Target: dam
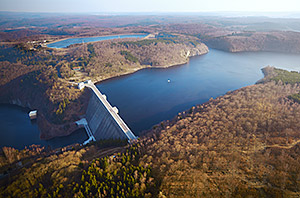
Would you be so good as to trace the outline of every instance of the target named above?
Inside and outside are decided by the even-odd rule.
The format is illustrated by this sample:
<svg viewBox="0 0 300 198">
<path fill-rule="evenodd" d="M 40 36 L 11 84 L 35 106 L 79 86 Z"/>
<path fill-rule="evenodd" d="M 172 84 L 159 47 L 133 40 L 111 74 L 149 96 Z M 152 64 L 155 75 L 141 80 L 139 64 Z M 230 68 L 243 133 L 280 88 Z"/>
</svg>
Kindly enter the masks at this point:
<svg viewBox="0 0 300 198">
<path fill-rule="evenodd" d="M 78 84 L 78 88 L 82 89 L 86 87 L 90 89 L 92 92 L 87 109 L 86 114 L 86 118 L 80 119 L 82 120 L 75 122 L 79 125 L 83 125 L 85 128 L 89 137 L 89 139 L 83 143 L 85 144 L 93 140 L 93 141 L 103 139 L 127 139 L 130 141 L 137 139 L 136 137 L 129 128 L 119 115 L 117 107 L 112 107 L 106 98 L 90 80 L 86 81 Z"/>
</svg>

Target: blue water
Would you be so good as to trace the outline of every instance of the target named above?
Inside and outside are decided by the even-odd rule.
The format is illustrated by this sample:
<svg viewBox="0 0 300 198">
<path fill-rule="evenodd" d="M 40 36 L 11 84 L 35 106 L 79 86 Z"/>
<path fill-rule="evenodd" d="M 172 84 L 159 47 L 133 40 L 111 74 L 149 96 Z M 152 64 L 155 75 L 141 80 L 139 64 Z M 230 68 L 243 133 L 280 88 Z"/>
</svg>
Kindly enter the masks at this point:
<svg viewBox="0 0 300 198">
<path fill-rule="evenodd" d="M 138 34 L 136 35 L 118 35 L 110 36 L 92 37 L 72 38 L 63 40 L 49 44 L 48 43 L 47 47 L 52 48 L 65 48 L 73 44 L 77 44 L 84 43 L 100 41 L 113 39 L 124 38 L 142 38 L 148 36 L 146 35 L 142 35 Z"/>
<path fill-rule="evenodd" d="M 117 106 L 121 116 L 135 134 L 138 135 L 141 131 L 149 129 L 154 125 L 163 120 L 171 119 L 179 112 L 187 110 L 193 106 L 207 101 L 212 97 L 214 98 L 224 94 L 229 91 L 253 84 L 264 76 L 263 75 L 260 68 L 270 65 L 289 70 L 300 70 L 300 56 L 292 54 L 260 52 L 230 53 L 212 49 L 205 55 L 191 58 L 190 62 L 184 65 L 163 69 L 147 69 L 141 70 L 133 74 L 105 81 L 97 85 L 101 92 L 105 94 L 108 100 L 113 106 Z M 87 137 L 83 130 L 63 138 L 55 138 L 49 141 L 40 141 L 37 125 L 30 122 L 27 113 L 21 110 L 16 111 L 14 107 L 9 106 L 0 106 L 0 124 L 1 128 L 0 137 L 0 146 L 7 145 L 13 146 L 19 148 L 25 145 L 29 145 L 33 143 L 47 145 L 51 144 L 55 147 L 61 146 L 77 142 L 83 142 Z"/>
<path fill-rule="evenodd" d="M 197 104 L 203 103 L 207 101 L 212 97 L 214 98 L 224 94 L 229 91 L 253 84 L 264 77 L 260 69 L 268 65 L 272 65 L 289 70 L 300 70 L 300 56 L 280 53 L 258 52 L 230 53 L 211 49 L 208 54 L 191 58 L 190 63 L 180 66 L 173 67 L 166 69 L 146 69 L 135 73 L 135 74 L 106 81 L 97 85 L 101 92 L 105 94 L 112 105 L 117 107 L 121 116 L 131 129 L 137 135 L 143 130 L 149 129 L 154 125 L 164 120 L 171 119 L 178 113 L 188 109 Z M 167 82 L 170 78 L 170 83 Z"/>
<path fill-rule="evenodd" d="M 0 105 L 0 116 L 1 120 L 0 122 L 1 126 L 0 139 L 0 143 L 1 147 L 5 146 L 9 146 L 11 145 L 16 146 L 19 148 L 23 148 L 27 145 L 34 144 L 41 144 L 45 143 L 39 139 L 39 131 L 37 126 L 35 122 L 31 122 L 28 116 L 29 109 L 22 108 L 15 105 Z"/>
<path fill-rule="evenodd" d="M 26 108 L 24 108 L 14 105 L 6 105 L 0 104 L 0 124 L 1 128 L 0 133 L 0 147 L 7 146 L 12 146 L 18 149 L 22 149 L 26 146 L 34 144 L 40 145 L 48 147 L 49 146 L 52 148 L 56 148 L 69 145 L 75 143 L 82 143 L 88 138 L 86 134 L 84 129 L 80 129 L 69 136 L 56 138 L 47 141 L 39 139 L 39 134 L 40 132 L 36 123 L 36 121 L 30 121 L 28 114 L 30 110 Z"/>
</svg>

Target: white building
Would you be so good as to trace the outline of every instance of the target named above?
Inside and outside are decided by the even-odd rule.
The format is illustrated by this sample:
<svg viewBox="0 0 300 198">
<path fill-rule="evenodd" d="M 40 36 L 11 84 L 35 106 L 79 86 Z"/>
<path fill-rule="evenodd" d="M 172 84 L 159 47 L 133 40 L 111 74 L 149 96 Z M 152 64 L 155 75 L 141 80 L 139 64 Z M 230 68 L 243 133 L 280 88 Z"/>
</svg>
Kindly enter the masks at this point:
<svg viewBox="0 0 300 198">
<path fill-rule="evenodd" d="M 30 119 L 36 119 L 37 117 L 37 110 L 32 110 L 34 111 L 30 111 L 29 114 Z"/>
<path fill-rule="evenodd" d="M 80 89 L 80 90 L 84 88 L 85 87 L 83 82 L 79 82 L 81 83 L 78 83 L 78 89 Z"/>
</svg>

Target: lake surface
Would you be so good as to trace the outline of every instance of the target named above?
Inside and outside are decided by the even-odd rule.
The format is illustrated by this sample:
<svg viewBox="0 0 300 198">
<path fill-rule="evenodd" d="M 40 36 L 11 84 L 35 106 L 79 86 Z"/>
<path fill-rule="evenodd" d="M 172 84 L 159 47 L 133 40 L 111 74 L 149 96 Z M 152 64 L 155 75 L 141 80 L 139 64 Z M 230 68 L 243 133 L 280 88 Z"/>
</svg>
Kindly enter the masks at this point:
<svg viewBox="0 0 300 198">
<path fill-rule="evenodd" d="M 6 105 L 0 104 L 0 119 L 1 117 L 0 124 L 1 128 L 0 133 L 0 147 L 7 146 L 12 146 L 18 149 L 23 149 L 27 146 L 34 144 L 42 145 L 47 147 L 48 146 L 53 147 L 51 148 L 56 148 L 69 145 L 75 143 L 82 143 L 88 138 L 86 134 L 84 129 L 80 129 L 69 136 L 65 137 L 61 137 L 52 139 L 48 141 L 41 140 L 39 137 L 39 130 L 37 125 L 35 121 L 31 121 L 28 115 L 29 109 L 20 107 L 15 105 Z"/>
<path fill-rule="evenodd" d="M 232 53 L 211 49 L 208 54 L 191 58 L 189 63 L 184 65 L 163 69 L 146 69 L 135 73 L 135 74 L 106 81 L 97 85 L 101 92 L 107 96 L 108 101 L 119 109 L 119 113 L 124 120 L 137 136 L 142 130 L 149 129 L 154 125 L 164 120 L 172 119 L 178 113 L 188 109 L 195 105 L 203 103 L 207 101 L 212 97 L 214 98 L 224 94 L 229 91 L 253 84 L 264 76 L 260 69 L 266 66 L 270 65 L 290 70 L 300 70 L 300 55 L 293 55 L 280 53 L 260 52 L 254 52 Z M 167 82 L 170 78 L 170 83 Z"/>
<path fill-rule="evenodd" d="M 143 35 L 137 34 L 135 35 L 116 35 L 110 36 L 92 37 L 72 38 L 63 40 L 49 44 L 48 43 L 47 47 L 52 48 L 65 48 L 73 44 L 77 44 L 84 43 L 100 41 L 113 39 L 126 38 L 142 38 L 147 36 L 148 35 Z"/>
<path fill-rule="evenodd" d="M 266 66 L 270 65 L 289 70 L 300 70 L 300 56 L 291 54 L 264 52 L 256 52 L 230 53 L 212 49 L 208 54 L 191 58 L 189 63 L 184 65 L 163 69 L 147 69 L 141 70 L 133 74 L 105 81 L 97 85 L 101 92 L 107 96 L 108 101 L 119 109 L 119 113 L 123 119 L 137 136 L 143 130 L 149 129 L 154 125 L 164 120 L 171 119 L 178 113 L 187 110 L 193 106 L 207 101 L 212 97 L 214 98 L 224 94 L 229 91 L 253 84 L 264 76 L 260 69 Z M 63 138 L 55 138 L 49 141 L 45 141 L 39 140 L 39 133 L 36 124 L 30 122 L 27 112 L 20 110 L 16 111 L 15 106 L 0 105 L 0 122 L 1 126 L 0 139 L 0 146 L 9 145 L 18 148 L 24 148 L 24 145 L 36 144 L 49 145 L 55 147 L 62 146 L 77 142 L 81 143 L 88 138 L 83 130 Z"/>
</svg>

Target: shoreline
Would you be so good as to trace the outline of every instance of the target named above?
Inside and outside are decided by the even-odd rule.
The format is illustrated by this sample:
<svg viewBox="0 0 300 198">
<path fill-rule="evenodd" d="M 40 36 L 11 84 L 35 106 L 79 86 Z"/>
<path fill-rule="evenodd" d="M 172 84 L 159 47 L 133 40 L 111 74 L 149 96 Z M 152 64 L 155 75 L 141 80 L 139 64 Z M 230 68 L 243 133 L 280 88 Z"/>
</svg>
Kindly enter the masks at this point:
<svg viewBox="0 0 300 198">
<path fill-rule="evenodd" d="M 110 77 L 101 80 L 97 80 L 96 78 L 95 82 L 93 78 L 92 80 L 95 85 L 102 83 L 106 81 L 108 81 L 123 77 L 130 75 L 142 70 L 151 69 L 167 69 L 173 67 L 178 67 L 189 63 L 190 59 L 191 58 L 208 54 L 209 53 L 209 49 L 208 52 L 202 54 L 189 57 L 184 63 L 178 63 L 169 65 L 159 66 L 147 66 L 139 68 L 135 68 L 137 69 L 133 71 L 129 71 L 125 72 L 125 73 Z"/>
<path fill-rule="evenodd" d="M 208 44 L 204 42 L 202 42 L 210 48 L 213 49 L 223 51 L 223 52 L 234 53 L 238 54 L 239 53 L 245 53 L 258 52 L 275 53 L 291 54 L 295 55 L 299 55 L 300 54 L 300 50 L 299 52 L 289 52 L 277 50 L 263 50 L 265 49 L 250 50 L 246 49 L 242 50 L 234 50 L 226 49 L 218 47 L 213 47 Z"/>
<path fill-rule="evenodd" d="M 101 83 L 107 81 L 115 80 L 116 79 L 130 75 L 131 75 L 139 71 L 146 69 L 167 69 L 173 67 L 179 67 L 181 66 L 189 63 L 191 57 L 192 58 L 197 56 L 201 56 L 206 54 L 209 53 L 209 48 L 208 51 L 205 53 L 198 55 L 188 57 L 185 62 L 173 64 L 161 66 L 154 66 L 156 67 L 148 66 L 142 67 L 133 69 L 132 71 L 128 71 L 124 73 L 109 77 L 104 79 L 98 80 L 96 79 L 98 78 L 92 79 L 91 79 L 96 86 Z M 77 130 L 75 130 L 65 135 L 64 135 L 53 137 L 49 139 L 47 137 L 47 141 L 48 140 L 58 137 L 64 137 L 70 135 L 74 132 Z M 41 132 L 40 133 L 41 135 Z"/>
<path fill-rule="evenodd" d="M 131 33 L 127 34 L 113 34 L 98 36 L 94 36 L 78 37 L 69 37 L 63 38 L 50 42 L 46 44 L 47 48 L 54 49 L 60 49 L 62 48 L 48 47 L 49 44 L 51 44 L 62 41 L 70 39 L 74 39 L 87 38 L 94 38 L 103 37 L 116 36 L 133 35 L 146 35 L 144 34 L 139 33 L 133 34 L 135 33 Z M 98 41 L 92 41 L 90 42 L 86 42 L 84 43 L 100 42 Z M 151 34 L 147 34 L 145 37 L 149 36 Z M 112 38 L 115 39 L 120 39 L 118 38 Z M 113 40 L 111 39 L 105 39 L 108 40 Z M 102 41 L 106 41 L 104 40 L 99 40 Z M 75 44 L 70 44 L 73 45 Z M 63 47 L 66 48 L 68 47 Z"/>
<path fill-rule="evenodd" d="M 167 69 L 171 67 L 179 67 L 183 65 L 188 63 L 190 60 L 190 58 L 191 58 L 207 54 L 208 52 L 206 53 L 202 53 L 204 54 L 192 56 L 188 58 L 185 63 L 179 64 L 167 65 L 163 66 L 151 67 L 143 67 L 131 72 L 125 73 L 121 75 L 117 76 L 115 76 L 108 78 L 102 80 L 97 82 L 97 84 L 101 83 L 102 82 L 110 80 L 115 80 L 113 79 L 117 78 L 132 74 L 143 69 Z M 77 131 L 77 129 L 65 135 L 61 135 L 48 139 L 42 139 L 41 137 L 41 140 L 48 140 L 59 137 L 65 137 L 71 134 L 72 134 Z M 230 91 L 229 92 L 234 92 L 240 89 L 242 89 L 246 87 L 253 86 L 258 83 L 256 81 L 256 83 L 246 86 Z M 199 105 L 202 105 L 207 103 L 209 101 L 203 103 L 199 103 Z M 264 73 L 263 73 L 265 78 L 268 75 Z M 152 125 L 155 126 L 159 124 L 159 123 Z M 181 112 L 185 112 L 188 110 L 185 110 Z M 140 134 L 146 134 L 147 132 L 143 133 Z M 225 93 L 222 94 L 227 94 L 227 92 Z M 0 103 L 3 104 L 7 104 L 5 103 Z M 15 105 L 18 106 L 20 105 Z M 264 67 L 263 69 L 265 69 Z M 175 114 L 174 116 L 176 116 Z"/>
<path fill-rule="evenodd" d="M 171 67 L 179 67 L 181 66 L 189 63 L 191 57 L 192 58 L 197 56 L 201 56 L 206 54 L 209 53 L 209 49 L 206 53 L 204 53 L 197 55 L 188 57 L 184 62 L 177 63 L 173 64 L 158 66 L 141 66 L 137 68 L 127 71 L 126 72 L 102 79 L 101 80 L 96 78 L 92 79 L 93 82 L 94 80 L 95 85 L 99 84 L 106 81 L 114 80 L 118 78 L 125 77 L 125 76 L 133 74 L 144 69 L 167 69 Z M 43 132 L 42 133 L 40 129 L 40 140 L 49 140 L 58 137 L 65 137 L 70 135 L 76 131 L 77 131 L 78 128 L 74 129 L 76 130 L 69 131 L 68 133 L 62 135 L 62 134 L 52 137 L 44 137 L 42 136 Z M 43 119 L 39 121 L 39 123 L 44 122 L 42 123 L 47 122 L 48 127 L 50 123 L 48 121 L 44 116 L 39 116 Z M 24 108 L 24 107 L 17 104 L 7 103 L 0 103 L 3 105 L 16 105 L 16 106 Z M 50 125 L 54 128 L 61 126 L 61 125 L 52 124 Z M 73 124 L 73 122 L 68 123 L 71 124 Z M 66 123 L 62 124 L 65 125 Z"/>
<path fill-rule="evenodd" d="M 189 57 L 185 62 L 174 64 L 159 66 L 151 67 L 153 66 L 147 66 L 136 68 L 130 71 L 103 79 L 94 81 L 94 79 L 91 80 L 93 80 L 95 85 L 99 84 L 106 81 L 115 80 L 119 78 L 134 74 L 135 73 L 142 70 L 147 69 L 167 69 L 173 67 L 179 67 L 188 63 L 189 63 L 191 57 L 192 58 L 197 56 L 201 56 L 206 54 L 210 52 L 209 51 L 207 52 L 202 54 Z M 40 131 L 39 136 L 40 134 L 40 140 L 44 140 L 44 141 L 59 137 L 65 137 L 70 135 L 78 130 L 78 128 L 65 134 L 64 135 L 60 134 L 60 135 L 49 138 L 50 137 L 44 137 L 44 139 L 42 135 L 43 133 L 40 129 L 40 127 L 38 123 L 38 127 Z M 19 104 L 15 104 L 11 103 L 7 102 L 9 103 L 0 103 L 0 105 L 10 105 L 14 106 L 18 108 L 26 109 L 30 110 L 30 108 L 26 106 L 23 106 Z M 43 119 L 38 121 L 43 123 L 45 122 L 49 124 L 46 125 L 50 124 L 46 118 L 44 116 L 40 115 L 41 118 Z M 54 127 L 59 127 L 63 125 L 68 124 L 66 123 L 65 123 L 61 125 L 52 124 L 50 125 Z M 68 123 L 70 124 L 73 124 L 73 122 Z"/>
</svg>

